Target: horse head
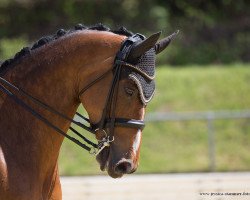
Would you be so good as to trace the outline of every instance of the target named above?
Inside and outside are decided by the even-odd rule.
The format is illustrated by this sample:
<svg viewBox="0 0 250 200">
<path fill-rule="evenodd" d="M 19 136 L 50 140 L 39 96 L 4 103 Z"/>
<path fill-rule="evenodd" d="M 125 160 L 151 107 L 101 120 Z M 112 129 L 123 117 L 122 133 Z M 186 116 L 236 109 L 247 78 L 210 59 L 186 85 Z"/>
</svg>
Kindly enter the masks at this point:
<svg viewBox="0 0 250 200">
<path fill-rule="evenodd" d="M 109 175 L 114 178 L 120 177 L 126 174 L 133 173 L 137 169 L 139 161 L 144 116 L 147 103 L 152 99 L 155 89 L 155 84 L 154 80 L 155 74 L 155 59 L 157 54 L 164 50 L 175 36 L 177 32 L 159 41 L 158 42 L 161 32 L 154 34 L 147 38 L 139 34 L 134 35 L 128 38 L 124 37 L 121 40 L 114 50 L 114 54 L 112 62 L 113 66 L 108 67 L 112 70 L 107 70 L 106 75 L 95 81 L 81 91 L 80 95 L 80 99 L 89 115 L 91 124 L 95 127 L 97 141 L 101 142 L 108 138 L 109 142 L 97 156 L 97 161 L 99 162 L 101 170 L 107 170 Z"/>
</svg>

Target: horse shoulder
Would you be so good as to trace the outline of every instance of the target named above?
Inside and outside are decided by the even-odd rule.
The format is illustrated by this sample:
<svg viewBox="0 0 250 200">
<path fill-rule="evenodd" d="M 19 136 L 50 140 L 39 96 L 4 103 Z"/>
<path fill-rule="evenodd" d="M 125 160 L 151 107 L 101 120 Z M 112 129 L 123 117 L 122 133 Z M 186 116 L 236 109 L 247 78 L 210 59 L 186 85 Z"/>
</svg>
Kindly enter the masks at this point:
<svg viewBox="0 0 250 200">
<path fill-rule="evenodd" d="M 5 157 L 1 147 L 0 145 L 0 197 L 5 198 L 3 199 L 7 199 L 6 192 L 9 188 L 8 187 L 8 173 Z"/>
</svg>

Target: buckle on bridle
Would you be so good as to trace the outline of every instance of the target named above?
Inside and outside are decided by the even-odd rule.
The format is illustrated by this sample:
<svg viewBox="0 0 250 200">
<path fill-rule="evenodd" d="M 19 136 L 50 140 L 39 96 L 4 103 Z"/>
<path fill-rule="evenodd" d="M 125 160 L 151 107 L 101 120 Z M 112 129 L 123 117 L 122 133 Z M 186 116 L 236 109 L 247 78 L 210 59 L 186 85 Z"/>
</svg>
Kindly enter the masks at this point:
<svg viewBox="0 0 250 200">
<path fill-rule="evenodd" d="M 98 140 L 98 143 L 97 148 L 93 148 L 88 152 L 91 154 L 97 156 L 105 147 L 109 147 L 110 146 L 110 142 L 111 144 L 114 140 L 114 136 L 108 136 L 107 132 L 103 129 L 101 129 L 97 128 L 95 131 L 101 130 L 102 131 L 105 133 L 105 137 L 104 137 L 100 140 Z"/>
<path fill-rule="evenodd" d="M 108 137 L 103 138 L 99 143 L 97 147 L 98 148 L 92 148 L 89 152 L 89 153 L 94 155 L 97 156 L 105 147 L 109 147 L 111 142 L 115 141 L 114 140 L 114 136 L 110 137 L 111 136 L 106 136 Z"/>
</svg>

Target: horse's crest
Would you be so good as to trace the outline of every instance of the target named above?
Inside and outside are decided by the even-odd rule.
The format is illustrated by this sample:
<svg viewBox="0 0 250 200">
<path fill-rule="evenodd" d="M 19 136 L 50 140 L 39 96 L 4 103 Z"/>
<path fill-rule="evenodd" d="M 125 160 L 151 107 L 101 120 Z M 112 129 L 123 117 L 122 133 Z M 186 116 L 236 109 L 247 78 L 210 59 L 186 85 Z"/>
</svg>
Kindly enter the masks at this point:
<svg viewBox="0 0 250 200">
<path fill-rule="evenodd" d="M 124 27 L 120 27 L 120 28 L 116 30 L 112 30 L 106 26 L 100 23 L 93 26 L 89 27 L 88 27 L 82 24 L 77 24 L 74 28 L 69 30 L 59 29 L 55 34 L 51 35 L 45 36 L 36 41 L 31 47 L 25 47 L 23 48 L 18 52 L 16 54 L 13 58 L 8 59 L 4 61 L 0 61 L 0 73 L 1 73 L 6 70 L 8 66 L 14 63 L 23 57 L 30 53 L 30 51 L 31 51 L 40 47 L 50 42 L 58 39 L 66 35 L 68 35 L 75 32 L 76 31 L 85 30 L 89 30 L 106 31 L 121 35 L 130 36 L 134 35 L 133 34 L 133 33 L 129 31 Z"/>
</svg>

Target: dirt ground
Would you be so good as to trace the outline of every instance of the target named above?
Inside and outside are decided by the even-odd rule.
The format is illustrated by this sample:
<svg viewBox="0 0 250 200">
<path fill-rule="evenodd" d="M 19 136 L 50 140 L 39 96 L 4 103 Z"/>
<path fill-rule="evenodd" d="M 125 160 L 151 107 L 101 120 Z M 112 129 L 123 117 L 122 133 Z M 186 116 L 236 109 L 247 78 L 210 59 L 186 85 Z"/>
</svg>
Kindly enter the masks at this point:
<svg viewBox="0 0 250 200">
<path fill-rule="evenodd" d="M 61 177 L 62 188 L 63 192 L 63 200 L 127 200 L 203 200 L 212 199 L 217 200 L 250 200 L 250 172 L 239 172 L 237 173 L 201 173 L 179 174 L 169 174 L 147 175 L 129 175 L 119 179 L 113 179 L 107 176 L 70 177 Z"/>
</svg>

